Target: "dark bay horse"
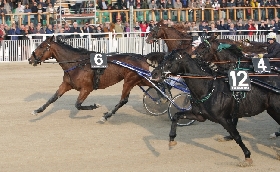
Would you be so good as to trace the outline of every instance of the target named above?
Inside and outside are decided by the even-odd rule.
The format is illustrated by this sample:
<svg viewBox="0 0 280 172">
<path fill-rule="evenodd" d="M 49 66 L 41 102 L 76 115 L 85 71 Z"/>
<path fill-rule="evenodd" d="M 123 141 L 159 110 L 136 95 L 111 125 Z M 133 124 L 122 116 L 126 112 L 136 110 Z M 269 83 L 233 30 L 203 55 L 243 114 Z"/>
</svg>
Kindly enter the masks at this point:
<svg viewBox="0 0 280 172">
<path fill-rule="evenodd" d="M 230 87 L 224 76 L 219 76 L 209 65 L 209 63 L 196 58 L 191 58 L 188 54 L 184 54 L 185 57 L 181 58 L 171 57 L 166 58 L 162 64 L 151 73 L 154 79 L 162 78 L 163 73 L 170 73 L 175 75 L 180 74 L 190 89 L 192 110 L 184 112 L 176 112 L 172 120 L 171 130 L 169 135 L 170 137 L 170 141 L 169 146 L 175 146 L 177 142 L 173 140 L 176 136 L 177 121 L 181 118 L 196 120 L 203 122 L 207 119 L 220 124 L 227 130 L 241 148 L 245 156 L 245 161 L 239 164 L 241 166 L 247 166 L 252 164 L 251 154 L 250 152 L 243 142 L 239 133 L 232 121 L 233 113 L 237 118 L 246 117 L 257 115 L 266 110 L 269 115 L 280 125 L 280 95 L 272 91 L 253 85 L 250 91 L 246 92 L 246 95 L 238 103 L 230 88 Z"/>
<path fill-rule="evenodd" d="M 146 43 L 153 43 L 155 40 L 160 39 L 164 40 L 167 45 L 168 49 L 169 52 L 176 49 L 185 49 L 186 52 L 190 54 L 192 51 L 192 38 L 188 33 L 183 31 L 182 27 L 176 25 L 174 26 L 168 27 L 165 23 L 164 25 L 162 20 L 155 25 L 148 35 L 146 39 Z M 182 29 L 177 29 L 180 28 Z"/>
<path fill-rule="evenodd" d="M 34 110 L 33 115 L 44 111 L 50 104 L 54 102 L 66 92 L 72 89 L 74 89 L 80 92 L 76 102 L 75 107 L 79 110 L 90 110 L 94 109 L 98 107 L 96 104 L 88 106 L 82 106 L 82 104 L 89 94 L 93 91 L 95 87 L 94 76 L 96 73 L 91 69 L 90 60 L 90 52 L 83 49 L 74 48 L 64 43 L 60 42 L 54 42 L 52 36 L 43 42 L 36 48 L 32 54 L 31 58 L 29 59 L 29 63 L 35 66 L 39 63 L 43 62 L 51 57 L 55 59 L 60 65 L 64 72 L 63 81 L 59 88 L 56 92 L 43 106 L 36 110 Z M 117 60 L 134 66 L 145 70 L 149 70 L 149 66 L 146 62 L 146 60 L 143 56 L 135 54 L 120 54 L 116 55 L 108 56 L 108 66 L 100 77 L 98 89 L 104 89 L 117 83 L 124 80 L 123 88 L 120 100 L 113 110 L 106 113 L 105 114 L 102 119 L 104 121 L 108 118 L 112 116 L 118 109 L 128 102 L 129 94 L 133 87 L 137 85 L 142 86 L 152 86 L 149 82 L 135 72 L 129 69 L 110 62 L 113 60 Z"/>
<path fill-rule="evenodd" d="M 216 39 L 216 36 L 211 36 L 202 42 L 196 49 L 193 53 L 197 59 L 205 61 L 212 62 L 216 68 L 217 72 L 223 72 L 227 73 L 228 69 L 233 69 L 240 68 L 245 69 L 251 72 L 254 72 L 253 67 L 252 61 L 251 57 L 245 57 L 243 52 L 244 50 L 239 46 L 235 44 L 221 44 L 220 40 Z M 280 87 L 280 82 L 278 82 L 280 75 L 274 73 L 273 76 L 268 74 L 268 76 L 255 76 L 250 78 L 269 84 L 274 87 Z M 264 52 L 264 47 L 268 45 L 266 43 L 250 42 L 255 45 L 249 47 L 255 47 L 255 50 L 247 49 L 246 50 L 248 54 L 254 54 Z M 226 136 L 223 138 L 218 141 L 228 141 L 234 139 L 230 136 Z M 273 68 L 280 65 L 279 62 L 271 62 L 271 65 L 275 65 Z M 234 117 L 234 125 L 237 125 L 238 119 Z"/>
</svg>

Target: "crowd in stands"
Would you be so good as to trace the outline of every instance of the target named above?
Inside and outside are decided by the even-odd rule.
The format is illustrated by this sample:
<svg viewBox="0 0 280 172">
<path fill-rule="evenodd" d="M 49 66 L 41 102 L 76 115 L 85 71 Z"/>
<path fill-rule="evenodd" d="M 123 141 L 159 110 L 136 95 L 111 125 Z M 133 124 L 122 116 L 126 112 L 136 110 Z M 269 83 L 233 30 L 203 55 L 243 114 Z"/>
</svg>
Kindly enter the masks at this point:
<svg viewBox="0 0 280 172">
<path fill-rule="evenodd" d="M 84 25 L 79 27 L 77 22 L 73 22 L 73 25 L 65 24 L 50 24 L 45 27 L 41 26 L 45 16 L 42 15 L 41 19 L 38 20 L 38 16 L 34 15 L 31 22 L 28 26 L 26 17 L 23 20 L 21 24 L 15 15 L 15 21 L 9 25 L 5 22 L 0 21 L 0 40 L 21 40 L 28 39 L 28 34 L 38 34 L 32 38 L 39 39 L 43 37 L 39 34 L 66 33 L 74 33 L 71 35 L 60 35 L 61 38 L 80 38 L 82 33 L 95 33 L 114 32 L 116 37 L 129 36 L 128 32 L 149 32 L 154 26 L 157 21 L 153 20 L 145 21 L 135 21 L 132 29 L 129 24 L 125 19 L 125 16 L 113 16 L 114 20 L 113 22 L 105 22 L 94 25 L 88 21 Z M 269 15 L 269 18 L 262 17 L 261 21 L 258 21 L 253 18 L 244 19 L 243 14 L 244 13 L 237 10 L 238 20 L 234 21 L 231 17 L 231 12 L 228 17 L 227 15 L 222 13 L 221 18 L 217 17 L 212 22 L 208 15 L 206 15 L 206 19 L 202 21 L 198 20 L 197 21 L 185 19 L 181 22 L 187 30 L 191 31 L 192 36 L 206 36 L 213 32 L 230 35 L 255 35 L 253 34 L 265 35 L 272 31 L 278 34 L 280 27 L 279 18 L 275 15 Z M 265 6 L 269 3 L 274 6 L 278 6 L 280 1 L 280 0 L 250 0 L 252 1 L 235 0 L 181 0 L 117 0 L 113 7 L 108 1 L 102 0 L 98 0 L 97 8 L 101 10 L 116 9 L 127 9 L 131 5 L 136 9 L 141 9 L 145 8 L 152 9 L 162 8 L 160 9 L 177 8 L 191 8 L 187 11 L 191 17 L 192 10 L 191 9 L 199 6 L 206 8 L 210 7 L 216 9 L 224 7 L 231 7 L 235 6 L 239 7 L 256 5 L 261 6 Z M 3 14 L 10 13 L 13 9 L 16 13 L 29 12 L 38 12 L 53 11 L 56 0 L 38 0 L 0 0 L 0 11 Z M 75 10 L 75 13 L 81 13 L 84 1 L 76 1 L 75 5 L 70 6 Z M 170 26 L 177 22 L 175 17 L 175 20 L 169 19 L 165 19 L 164 22 Z M 108 37 L 105 33 L 98 35 L 92 35 L 91 37 L 95 38 Z M 147 36 L 143 33 L 136 35 L 139 36 Z M 83 35 L 84 39 L 89 35 Z M 8 16 L 4 20 L 9 20 Z M 207 10 L 203 11 L 207 14 Z M 138 15 L 142 15 L 140 11 Z M 254 13 L 256 11 L 250 11 Z M 176 17 L 176 13 L 173 14 Z"/>
</svg>

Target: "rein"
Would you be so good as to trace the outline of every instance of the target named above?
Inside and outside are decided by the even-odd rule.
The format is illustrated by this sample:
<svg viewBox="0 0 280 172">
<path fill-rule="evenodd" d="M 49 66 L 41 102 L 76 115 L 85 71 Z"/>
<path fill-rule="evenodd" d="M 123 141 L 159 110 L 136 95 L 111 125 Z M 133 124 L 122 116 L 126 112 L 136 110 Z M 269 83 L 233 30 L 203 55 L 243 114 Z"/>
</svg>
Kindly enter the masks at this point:
<svg viewBox="0 0 280 172">
<path fill-rule="evenodd" d="M 60 64 L 73 63 L 81 62 L 87 60 L 91 58 L 86 58 L 84 59 L 72 61 L 68 61 L 56 62 L 45 62 L 45 61 L 42 63 L 54 63 L 52 64 L 56 63 Z"/>
</svg>

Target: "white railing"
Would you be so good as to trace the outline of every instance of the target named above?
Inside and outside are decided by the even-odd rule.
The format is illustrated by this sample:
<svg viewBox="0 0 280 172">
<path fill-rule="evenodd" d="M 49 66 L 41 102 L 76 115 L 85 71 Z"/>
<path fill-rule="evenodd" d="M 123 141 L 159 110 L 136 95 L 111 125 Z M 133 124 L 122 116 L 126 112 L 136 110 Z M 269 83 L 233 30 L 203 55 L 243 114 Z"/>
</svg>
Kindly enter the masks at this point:
<svg viewBox="0 0 280 172">
<path fill-rule="evenodd" d="M 129 35 L 132 37 L 125 37 L 115 38 L 112 33 L 105 33 L 110 37 L 102 38 L 77 38 L 61 39 L 75 48 L 84 48 L 90 51 L 105 53 L 117 52 L 120 53 L 135 53 L 145 55 L 151 52 L 167 52 L 167 47 L 164 41 L 160 40 L 156 43 L 152 44 L 147 44 L 145 41 L 146 37 L 140 37 L 134 35 L 139 35 L 139 31 L 137 34 Z M 51 36 L 46 34 L 40 34 L 45 38 L 41 39 L 32 39 L 32 36 L 39 36 L 37 35 L 28 35 L 31 40 L 5 40 L 0 42 L 0 62 L 11 61 L 26 61 L 30 58 L 31 54 L 36 48 L 39 45 L 45 40 L 46 36 Z M 228 38 L 234 40 L 239 40 L 248 39 L 252 41 L 266 42 L 266 35 L 255 35 L 251 36 L 245 35 L 223 35 L 219 38 L 224 39 Z M 277 40 L 280 40 L 280 35 L 277 35 Z M 67 36 L 74 34 L 63 34 Z M 88 34 L 83 34 L 82 37 Z M 99 34 L 93 34 L 96 35 L 101 35 Z M 57 36 L 57 34 L 54 35 Z"/>
</svg>

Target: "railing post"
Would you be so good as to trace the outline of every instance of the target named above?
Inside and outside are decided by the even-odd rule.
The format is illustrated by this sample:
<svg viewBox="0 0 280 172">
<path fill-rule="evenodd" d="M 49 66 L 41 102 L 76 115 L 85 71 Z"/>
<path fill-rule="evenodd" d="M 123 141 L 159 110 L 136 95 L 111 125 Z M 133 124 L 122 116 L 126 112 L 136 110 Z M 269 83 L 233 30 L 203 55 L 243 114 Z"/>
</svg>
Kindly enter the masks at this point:
<svg viewBox="0 0 280 172">
<path fill-rule="evenodd" d="M 112 52 L 113 40 L 112 32 L 109 32 L 109 42 L 108 53 Z"/>
</svg>

